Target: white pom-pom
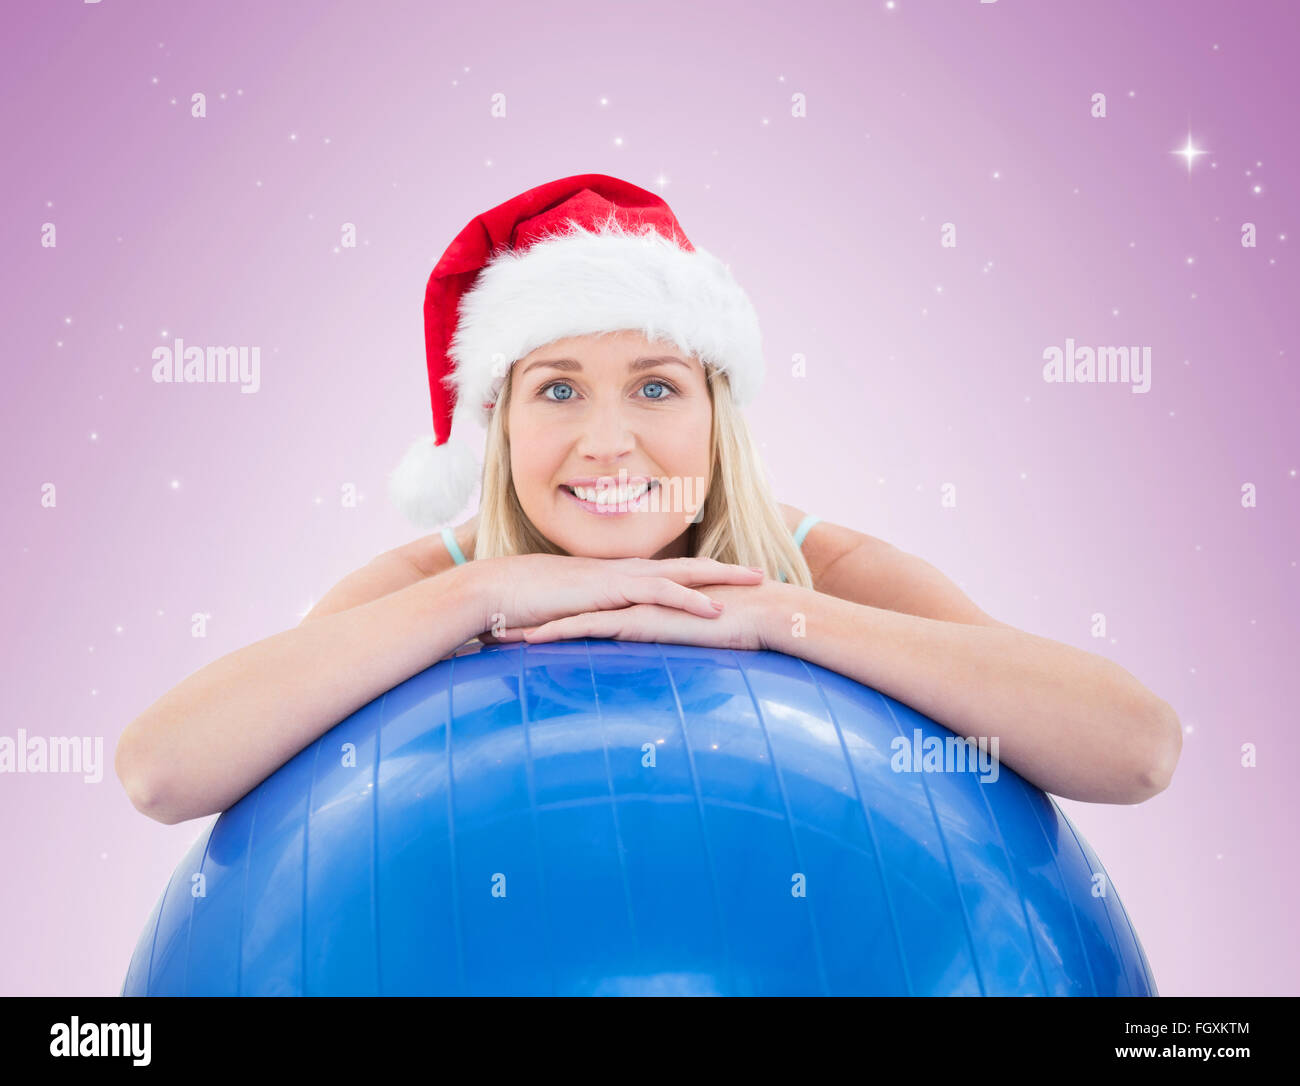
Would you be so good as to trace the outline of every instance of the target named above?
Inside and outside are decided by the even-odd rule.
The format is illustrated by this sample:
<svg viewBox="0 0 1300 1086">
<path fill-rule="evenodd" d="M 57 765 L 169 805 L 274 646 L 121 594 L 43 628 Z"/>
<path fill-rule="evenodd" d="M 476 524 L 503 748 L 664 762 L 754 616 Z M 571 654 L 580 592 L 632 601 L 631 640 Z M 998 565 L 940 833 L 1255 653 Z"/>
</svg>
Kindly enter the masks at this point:
<svg viewBox="0 0 1300 1086">
<path fill-rule="evenodd" d="M 437 446 L 433 435 L 426 435 L 415 440 L 389 478 L 389 496 L 394 505 L 412 522 L 422 527 L 437 527 L 445 524 L 465 508 L 480 478 L 481 468 L 472 450 L 463 442 L 452 436 L 445 444 Z"/>
</svg>

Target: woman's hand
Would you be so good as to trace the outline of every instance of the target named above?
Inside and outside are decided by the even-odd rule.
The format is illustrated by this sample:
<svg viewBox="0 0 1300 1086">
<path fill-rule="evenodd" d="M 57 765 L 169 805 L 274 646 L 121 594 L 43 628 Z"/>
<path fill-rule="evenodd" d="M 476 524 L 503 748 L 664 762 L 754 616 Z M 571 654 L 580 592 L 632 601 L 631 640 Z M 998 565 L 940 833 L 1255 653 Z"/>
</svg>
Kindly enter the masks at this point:
<svg viewBox="0 0 1300 1086">
<path fill-rule="evenodd" d="M 770 580 L 750 585 L 713 585 L 708 594 L 724 603 L 724 610 L 716 618 L 703 618 L 678 608 L 652 603 L 639 603 L 619 609 L 598 610 L 557 618 L 537 626 L 507 628 L 496 632 L 496 641 L 534 643 L 588 637 L 635 641 L 683 644 L 739 650 L 761 650 L 769 647 L 768 628 L 779 605 L 776 596 L 785 586 Z"/>
<path fill-rule="evenodd" d="M 705 558 L 646 559 L 638 558 L 606 559 L 544 554 L 528 554 L 481 560 L 473 563 L 480 603 L 486 605 L 487 633 L 479 638 L 486 643 L 501 639 L 502 631 L 540 626 L 555 619 L 600 612 L 621 612 L 637 606 L 654 607 L 707 625 L 725 620 L 725 609 L 714 608 L 711 596 L 721 600 L 722 588 L 753 588 L 765 580 L 761 571 Z M 694 586 L 711 586 L 708 594 Z"/>
</svg>

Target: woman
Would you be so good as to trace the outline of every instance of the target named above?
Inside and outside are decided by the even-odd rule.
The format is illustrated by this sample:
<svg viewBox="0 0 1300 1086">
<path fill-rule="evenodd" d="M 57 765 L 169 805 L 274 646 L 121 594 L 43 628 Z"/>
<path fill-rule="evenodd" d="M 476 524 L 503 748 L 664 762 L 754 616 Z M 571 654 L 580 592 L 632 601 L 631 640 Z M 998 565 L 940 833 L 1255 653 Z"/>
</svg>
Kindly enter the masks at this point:
<svg viewBox="0 0 1300 1086">
<path fill-rule="evenodd" d="M 652 194 L 603 175 L 581 175 L 533 189 L 470 222 L 435 268 L 426 297 L 426 342 L 435 439 L 418 439 L 392 478 L 394 500 L 418 522 L 444 523 L 463 506 L 476 477 L 483 488 L 477 517 L 381 555 L 332 589 L 298 626 L 226 656 L 186 679 L 129 725 L 118 744 L 115 767 L 137 809 L 167 824 L 224 810 L 329 728 L 392 687 L 479 637 L 487 643 L 593 637 L 779 651 L 829 668 L 892 696 L 963 736 L 997 737 L 999 759 L 1045 791 L 1088 802 L 1138 803 L 1166 788 L 1181 750 L 1181 727 L 1170 706 L 1110 660 L 1012 628 L 987 616 L 931 565 L 884 542 L 773 500 L 739 408 L 761 386 L 762 360 L 754 311 L 723 265 L 686 241 L 668 206 Z M 449 432 L 472 411 L 488 428 L 483 471 Z"/>
</svg>

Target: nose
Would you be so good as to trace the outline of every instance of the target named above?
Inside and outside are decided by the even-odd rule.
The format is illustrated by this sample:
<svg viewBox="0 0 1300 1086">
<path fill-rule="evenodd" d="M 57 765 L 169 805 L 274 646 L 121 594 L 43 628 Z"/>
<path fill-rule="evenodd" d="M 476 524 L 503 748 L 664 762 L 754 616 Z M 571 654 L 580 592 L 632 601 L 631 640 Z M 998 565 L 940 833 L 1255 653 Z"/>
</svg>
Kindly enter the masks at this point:
<svg viewBox="0 0 1300 1086">
<path fill-rule="evenodd" d="M 603 405 L 586 412 L 582 421 L 577 450 L 583 458 L 597 468 L 606 465 L 616 470 L 621 460 L 635 448 L 636 436 L 628 425 L 623 413 L 617 405 Z"/>
</svg>

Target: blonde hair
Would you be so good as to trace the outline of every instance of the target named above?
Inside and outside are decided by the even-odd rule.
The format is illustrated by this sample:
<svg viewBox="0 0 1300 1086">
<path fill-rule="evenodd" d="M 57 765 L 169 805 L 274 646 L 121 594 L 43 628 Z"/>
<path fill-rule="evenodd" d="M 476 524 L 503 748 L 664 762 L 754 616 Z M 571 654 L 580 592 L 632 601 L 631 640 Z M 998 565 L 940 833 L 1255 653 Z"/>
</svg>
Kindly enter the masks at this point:
<svg viewBox="0 0 1300 1086">
<path fill-rule="evenodd" d="M 810 569 L 786 524 L 762 470 L 760 456 L 744 418 L 733 399 L 727 374 L 708 365 L 704 367 L 713 410 L 710 443 L 711 476 L 699 517 L 688 528 L 687 553 L 728 563 L 760 567 L 773 579 L 783 574 L 789 584 L 812 588 Z M 488 424 L 474 555 L 476 559 L 532 553 L 566 553 L 541 534 L 522 509 L 512 482 L 508 419 L 512 379 L 504 381 Z"/>
</svg>

